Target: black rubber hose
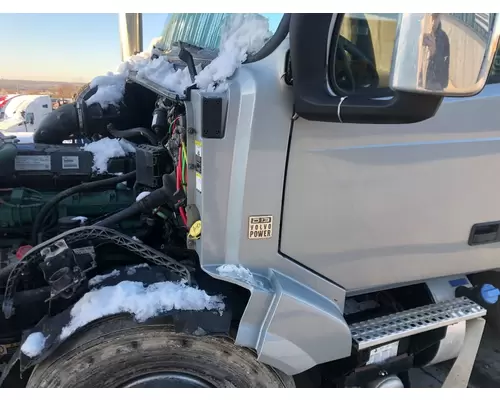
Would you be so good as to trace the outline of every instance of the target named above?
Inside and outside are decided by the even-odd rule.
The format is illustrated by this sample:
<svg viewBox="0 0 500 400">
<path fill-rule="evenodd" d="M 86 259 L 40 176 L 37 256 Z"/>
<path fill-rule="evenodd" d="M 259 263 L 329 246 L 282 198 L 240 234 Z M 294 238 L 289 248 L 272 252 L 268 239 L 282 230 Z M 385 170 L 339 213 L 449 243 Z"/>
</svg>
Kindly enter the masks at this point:
<svg viewBox="0 0 500 400">
<path fill-rule="evenodd" d="M 248 56 L 244 63 L 245 64 L 256 62 L 263 59 L 272 53 L 283 41 L 286 37 L 289 32 L 289 27 L 291 16 L 291 14 L 284 14 L 274 34 L 257 53 L 248 55 Z"/>
<path fill-rule="evenodd" d="M 123 130 L 119 130 L 115 128 L 112 124 L 108 124 L 107 127 L 108 131 L 113 137 L 118 138 L 125 138 L 125 139 L 138 136 L 143 136 L 147 139 L 150 144 L 154 145 L 158 145 L 158 140 L 152 131 L 146 128 L 140 127 Z"/>
<path fill-rule="evenodd" d="M 111 227 L 128 218 L 138 214 L 142 212 L 141 206 L 140 208 L 139 203 L 141 202 L 136 202 L 130 206 L 102 220 L 95 223 L 94 225 L 96 226 Z"/>
<path fill-rule="evenodd" d="M 24 305 L 43 302 L 45 300 L 50 297 L 50 287 L 46 286 L 47 287 L 42 287 L 37 289 L 33 289 L 22 291 L 16 292 L 14 295 L 14 305 Z M 3 302 L 4 296 L 0 294 L 0 303 Z"/>
<path fill-rule="evenodd" d="M 61 144 L 65 140 L 69 139 L 72 134 L 76 135 L 80 134 L 78 115 L 75 103 L 69 103 L 62 106 L 46 115 L 40 123 L 33 135 L 33 139 L 34 143 L 49 144 Z"/>
<path fill-rule="evenodd" d="M 115 185 L 136 177 L 136 171 L 133 171 L 126 174 L 102 180 L 90 182 L 87 182 L 60 192 L 44 205 L 37 215 L 32 228 L 32 241 L 34 245 L 38 244 L 38 235 L 41 227 L 44 223 L 47 216 L 52 208 L 61 201 L 70 196 L 77 193 L 86 192 L 107 186 Z"/>
<path fill-rule="evenodd" d="M 12 263 L 7 266 L 1 269 L 0 270 L 0 281 L 1 281 L 8 278 L 11 272 L 16 266 L 18 264 L 14 263 Z"/>
<path fill-rule="evenodd" d="M 116 213 L 94 224 L 95 226 L 110 227 L 128 218 L 141 213 L 151 213 L 154 209 L 168 203 L 170 207 L 174 207 L 172 201 L 174 193 L 171 189 L 172 185 L 172 177 L 168 175 L 163 175 L 163 187 L 155 190 L 142 199 L 136 202 L 127 208 Z"/>
</svg>

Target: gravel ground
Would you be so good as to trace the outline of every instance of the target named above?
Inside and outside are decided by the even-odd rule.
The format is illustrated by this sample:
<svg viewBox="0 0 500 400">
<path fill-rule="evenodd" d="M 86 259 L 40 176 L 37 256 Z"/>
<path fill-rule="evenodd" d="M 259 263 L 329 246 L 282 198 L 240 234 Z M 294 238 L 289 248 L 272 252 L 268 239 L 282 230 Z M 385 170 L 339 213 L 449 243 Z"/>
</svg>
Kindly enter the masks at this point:
<svg viewBox="0 0 500 400">
<path fill-rule="evenodd" d="M 500 341 L 491 330 L 486 329 L 471 377 L 469 384 L 469 388 L 500 388 Z M 423 369 L 413 370 L 410 375 L 413 387 L 422 388 L 440 388 L 453 362 L 446 362 L 441 364 Z"/>
</svg>

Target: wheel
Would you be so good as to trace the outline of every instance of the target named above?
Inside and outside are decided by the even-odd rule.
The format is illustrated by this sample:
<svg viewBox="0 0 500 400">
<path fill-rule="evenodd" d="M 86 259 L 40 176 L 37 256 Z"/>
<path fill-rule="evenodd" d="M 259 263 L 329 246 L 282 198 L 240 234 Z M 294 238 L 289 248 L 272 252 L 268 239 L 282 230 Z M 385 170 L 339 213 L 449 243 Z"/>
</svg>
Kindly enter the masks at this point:
<svg viewBox="0 0 500 400">
<path fill-rule="evenodd" d="M 165 388 L 204 387 L 215 388 L 236 387 L 241 388 L 294 387 L 293 378 L 285 375 L 257 361 L 254 355 L 250 350 L 234 345 L 230 339 L 219 337 L 197 337 L 180 333 L 175 333 L 171 327 L 163 325 L 139 325 L 125 318 L 114 318 L 91 326 L 84 332 L 78 334 L 68 340 L 47 359 L 36 366 L 28 382 L 27 387 L 76 387 L 85 388 L 148 387 Z"/>
</svg>

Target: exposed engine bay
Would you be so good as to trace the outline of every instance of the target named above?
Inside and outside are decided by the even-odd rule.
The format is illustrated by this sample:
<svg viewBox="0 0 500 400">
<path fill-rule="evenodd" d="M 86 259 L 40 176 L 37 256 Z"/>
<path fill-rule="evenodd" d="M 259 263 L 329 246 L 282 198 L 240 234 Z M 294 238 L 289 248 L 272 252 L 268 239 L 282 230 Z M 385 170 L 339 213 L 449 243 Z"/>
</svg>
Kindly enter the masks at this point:
<svg viewBox="0 0 500 400">
<path fill-rule="evenodd" d="M 48 116 L 34 136 L 34 144 L 18 144 L 14 137 L 2 137 L 0 145 L 0 233 L 2 237 L 0 252 L 0 301 L 2 305 L 0 316 L 0 365 L 7 362 L 20 340 L 21 332 L 31 327 L 46 315 L 54 315 L 72 304 L 88 290 L 87 282 L 97 275 L 121 266 L 146 263 L 165 266 L 173 279 L 192 283 L 197 260 L 196 251 L 187 249 L 188 227 L 201 218 L 195 207 L 186 208 L 187 165 L 185 109 L 182 102 L 163 98 L 136 83 L 128 82 L 124 98 L 119 107 L 110 106 L 105 109 L 97 104 L 77 110 L 91 94 L 93 90 L 83 90 L 75 104 L 64 105 Z M 124 153 L 116 157 L 109 150 L 103 165 L 103 157 L 97 153 L 99 141 L 103 152 L 112 141 L 121 143 Z"/>
</svg>

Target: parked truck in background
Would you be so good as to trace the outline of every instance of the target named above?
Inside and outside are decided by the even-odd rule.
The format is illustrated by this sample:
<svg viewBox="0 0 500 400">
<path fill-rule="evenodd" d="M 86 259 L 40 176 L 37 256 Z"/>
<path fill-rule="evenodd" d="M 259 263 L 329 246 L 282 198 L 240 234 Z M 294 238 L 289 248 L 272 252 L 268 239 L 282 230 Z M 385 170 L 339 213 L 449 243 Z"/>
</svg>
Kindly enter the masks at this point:
<svg viewBox="0 0 500 400">
<path fill-rule="evenodd" d="M 18 95 L 8 100 L 4 110 L 4 118 L 0 122 L 0 132 L 6 133 L 23 132 L 34 132 L 38 127 L 46 115 L 47 116 L 52 110 L 52 102 L 49 95 Z"/>
<path fill-rule="evenodd" d="M 0 95 L 0 121 L 4 118 L 5 112 L 5 108 L 10 101 L 12 99 L 17 96 L 19 96 L 19 94 L 7 94 L 5 95 Z"/>
<path fill-rule="evenodd" d="M 33 144 L 20 145 L 3 137 L 0 152 L 0 206 L 0 281 L 2 308 L 0 319 L 2 386 L 67 387 L 411 387 L 408 370 L 456 359 L 443 387 L 466 387 L 487 318 L 498 326 L 498 273 L 500 254 L 500 193 L 492 184 L 500 164 L 497 108 L 500 100 L 494 65 L 500 30 L 498 14 L 290 14 L 275 15 L 211 14 L 171 14 L 161 39 L 150 53 L 131 56 L 141 50 L 140 14 L 122 16 L 122 50 L 131 58 L 113 75 L 98 77 L 79 93 L 74 104 L 64 104 L 47 116 L 35 132 Z M 70 137 L 85 138 L 84 148 L 62 143 Z"/>
</svg>

